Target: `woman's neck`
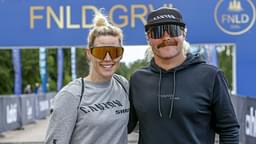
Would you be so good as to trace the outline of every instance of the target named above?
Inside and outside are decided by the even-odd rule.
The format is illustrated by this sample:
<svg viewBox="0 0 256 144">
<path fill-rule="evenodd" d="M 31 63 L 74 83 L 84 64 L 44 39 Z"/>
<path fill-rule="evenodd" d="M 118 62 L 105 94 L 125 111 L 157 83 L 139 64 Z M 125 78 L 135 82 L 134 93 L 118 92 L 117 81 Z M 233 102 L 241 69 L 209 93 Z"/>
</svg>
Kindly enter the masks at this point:
<svg viewBox="0 0 256 144">
<path fill-rule="evenodd" d="M 91 74 L 91 72 L 89 75 L 85 77 L 85 80 L 91 81 L 97 83 L 102 83 L 110 80 L 112 78 L 107 78 L 99 76 L 95 74 Z"/>
</svg>

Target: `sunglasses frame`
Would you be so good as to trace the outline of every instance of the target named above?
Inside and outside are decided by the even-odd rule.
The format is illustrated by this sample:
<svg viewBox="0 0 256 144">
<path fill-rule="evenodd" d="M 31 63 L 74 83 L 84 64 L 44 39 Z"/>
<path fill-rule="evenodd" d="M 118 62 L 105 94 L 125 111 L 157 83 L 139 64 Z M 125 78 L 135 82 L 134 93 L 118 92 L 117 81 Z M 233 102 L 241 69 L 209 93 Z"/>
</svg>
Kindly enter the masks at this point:
<svg viewBox="0 0 256 144">
<path fill-rule="evenodd" d="M 96 47 L 91 47 L 89 48 L 91 55 L 98 59 L 103 60 L 104 60 L 107 54 L 108 52 L 112 60 L 115 60 L 122 56 L 124 52 L 124 48 L 121 46 L 94 46 Z M 99 49 L 103 50 L 104 56 L 101 55 L 99 56 L 94 53 L 97 53 L 92 51 L 95 49 Z M 114 56 L 110 49 L 114 49 L 115 47 L 116 51 L 117 49 L 121 49 L 121 53 L 119 54 L 117 51 L 116 54 L 115 55 L 117 56 Z"/>
<path fill-rule="evenodd" d="M 159 39 L 163 37 L 165 31 L 166 32 L 171 36 L 169 37 L 177 37 L 183 34 L 185 29 L 186 28 L 180 25 L 175 24 L 171 24 L 167 23 L 168 24 L 160 24 L 156 25 L 148 26 L 146 30 L 146 33 L 149 38 L 155 39 Z"/>
</svg>

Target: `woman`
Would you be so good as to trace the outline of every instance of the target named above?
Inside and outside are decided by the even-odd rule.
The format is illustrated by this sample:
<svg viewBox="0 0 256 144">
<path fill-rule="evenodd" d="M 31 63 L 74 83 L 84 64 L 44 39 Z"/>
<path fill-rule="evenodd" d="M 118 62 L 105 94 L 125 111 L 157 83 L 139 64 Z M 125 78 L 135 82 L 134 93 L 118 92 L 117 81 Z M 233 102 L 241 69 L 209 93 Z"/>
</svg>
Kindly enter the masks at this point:
<svg viewBox="0 0 256 144">
<path fill-rule="evenodd" d="M 53 112 L 50 119 L 46 137 L 46 143 L 67 144 L 127 144 L 127 127 L 129 111 L 129 104 L 127 91 L 128 87 L 128 83 L 126 79 L 121 76 L 114 74 L 118 67 L 123 54 L 123 50 L 122 46 L 123 36 L 121 29 L 110 25 L 102 13 L 98 12 L 94 18 L 94 26 L 91 30 L 88 37 L 88 48 L 85 52 L 89 60 L 90 68 L 89 75 L 82 79 L 75 80 L 67 85 L 59 92 L 55 98 L 55 103 Z"/>
</svg>

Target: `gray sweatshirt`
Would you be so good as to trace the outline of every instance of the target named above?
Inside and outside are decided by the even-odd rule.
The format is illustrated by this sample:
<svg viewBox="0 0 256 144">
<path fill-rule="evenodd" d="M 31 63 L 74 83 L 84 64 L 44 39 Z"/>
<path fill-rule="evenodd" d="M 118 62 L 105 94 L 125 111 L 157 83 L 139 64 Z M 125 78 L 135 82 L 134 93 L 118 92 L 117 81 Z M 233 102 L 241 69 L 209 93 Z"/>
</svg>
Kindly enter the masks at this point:
<svg viewBox="0 0 256 144">
<path fill-rule="evenodd" d="M 81 92 L 81 79 L 77 79 L 71 82 L 62 89 L 56 96 L 54 102 L 54 110 L 50 118 L 48 129 L 47 131 L 45 143 L 50 144 L 119 144 L 128 144 L 127 131 L 127 126 L 129 115 L 129 107 L 130 107 L 127 93 L 124 89 L 128 90 L 128 81 L 124 78 L 120 76 L 115 75 L 120 81 L 119 83 L 114 77 L 109 81 L 102 83 L 95 83 L 88 81 L 84 80 L 85 87 L 83 97 L 80 104 L 79 108 L 77 108 L 79 103 Z"/>
</svg>

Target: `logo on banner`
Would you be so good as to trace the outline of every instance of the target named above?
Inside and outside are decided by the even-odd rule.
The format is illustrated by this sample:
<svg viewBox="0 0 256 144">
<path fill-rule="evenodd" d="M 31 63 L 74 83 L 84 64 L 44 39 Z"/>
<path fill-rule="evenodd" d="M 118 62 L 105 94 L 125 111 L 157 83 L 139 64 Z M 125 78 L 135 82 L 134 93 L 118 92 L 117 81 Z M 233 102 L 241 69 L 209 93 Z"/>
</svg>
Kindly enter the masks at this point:
<svg viewBox="0 0 256 144">
<path fill-rule="evenodd" d="M 250 0 L 242 0 L 244 1 L 238 0 L 219 0 L 215 8 L 214 16 L 216 24 L 224 33 L 231 35 L 241 35 L 245 33 L 251 29 L 254 25 L 256 17 L 256 12 L 255 7 L 252 1 Z"/>
<path fill-rule="evenodd" d="M 7 124 L 13 123 L 17 121 L 17 104 L 11 104 L 6 106 L 7 120 L 6 118 Z"/>
<path fill-rule="evenodd" d="M 43 101 L 40 101 L 39 103 L 39 107 L 40 111 L 45 111 L 49 109 L 49 104 L 47 100 Z"/>
<path fill-rule="evenodd" d="M 28 99 L 26 102 L 27 111 L 26 116 L 27 114 L 27 119 L 32 119 L 33 117 L 33 112 L 32 105 Z"/>
<path fill-rule="evenodd" d="M 245 119 L 245 134 L 249 136 L 255 137 L 256 139 L 256 109 L 254 107 L 250 107 L 250 114 L 246 114 Z"/>
</svg>

